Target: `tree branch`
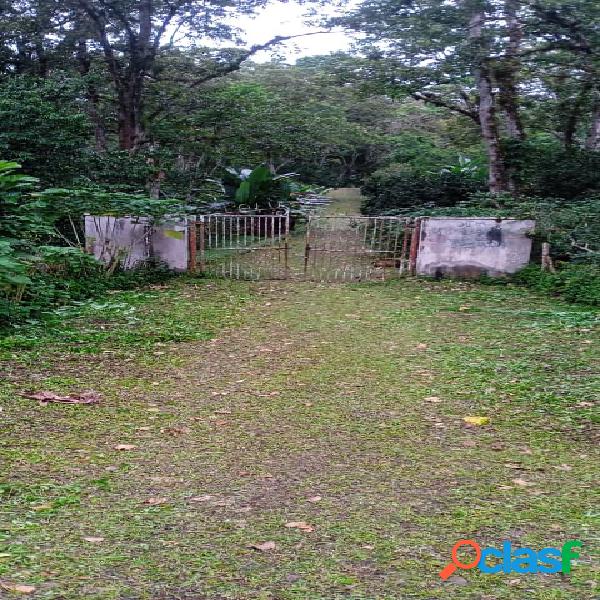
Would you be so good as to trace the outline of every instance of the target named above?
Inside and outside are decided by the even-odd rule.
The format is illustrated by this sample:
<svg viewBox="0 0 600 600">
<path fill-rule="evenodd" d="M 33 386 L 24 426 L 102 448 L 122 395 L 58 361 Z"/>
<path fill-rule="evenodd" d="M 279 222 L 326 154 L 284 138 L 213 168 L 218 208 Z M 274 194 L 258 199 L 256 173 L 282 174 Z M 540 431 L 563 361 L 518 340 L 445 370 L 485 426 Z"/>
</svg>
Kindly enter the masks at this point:
<svg viewBox="0 0 600 600">
<path fill-rule="evenodd" d="M 460 106 L 450 103 L 435 93 L 420 91 L 422 92 L 414 92 L 410 94 L 414 99 L 418 100 L 459 113 L 471 119 L 475 122 L 479 124 L 479 117 L 478 112 L 473 109 L 464 108 Z"/>
<path fill-rule="evenodd" d="M 268 49 L 273 46 L 285 41 L 296 38 L 320 34 L 330 32 L 328 31 L 318 31 L 309 33 L 286 36 L 276 36 L 270 40 L 263 44 L 254 45 L 243 53 L 235 60 L 219 67 L 214 71 L 192 82 L 189 87 L 195 87 L 213 79 L 218 78 L 233 72 L 240 68 L 242 63 L 255 54 L 261 51 Z"/>
</svg>

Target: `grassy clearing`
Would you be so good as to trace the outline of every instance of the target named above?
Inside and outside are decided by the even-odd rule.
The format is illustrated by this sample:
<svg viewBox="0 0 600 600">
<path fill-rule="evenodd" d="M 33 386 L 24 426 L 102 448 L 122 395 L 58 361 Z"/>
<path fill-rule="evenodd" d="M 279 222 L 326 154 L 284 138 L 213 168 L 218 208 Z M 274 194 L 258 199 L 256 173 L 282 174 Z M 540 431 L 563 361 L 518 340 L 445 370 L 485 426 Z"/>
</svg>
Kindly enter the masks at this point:
<svg viewBox="0 0 600 600">
<path fill-rule="evenodd" d="M 597 490 L 598 442 L 594 401 L 598 393 L 598 349 L 594 312 L 535 297 L 520 288 L 416 281 L 348 285 L 260 284 L 182 280 L 160 289 L 114 294 L 107 302 L 84 305 L 43 331 L 36 325 L 2 342 L 5 375 L 0 398 L 3 419 L 0 542 L 0 581 L 35 585 L 34 597 L 48 599 L 202 598 L 275 599 L 519 598 L 562 599 L 597 598 Z M 471 537 L 497 547 L 504 538 L 516 544 L 542 547 L 580 538 L 586 546 L 570 575 L 491 576 L 469 571 L 443 585 L 437 575 L 457 539 Z M 96 390 L 104 394 L 100 406 L 43 406 L 15 395 L 22 389 Z M 468 428 L 462 418 L 468 415 L 490 416 L 490 426 Z M 284 527 L 285 522 L 307 522 L 314 531 Z M 250 546 L 273 541 L 276 549 L 261 551 Z"/>
</svg>

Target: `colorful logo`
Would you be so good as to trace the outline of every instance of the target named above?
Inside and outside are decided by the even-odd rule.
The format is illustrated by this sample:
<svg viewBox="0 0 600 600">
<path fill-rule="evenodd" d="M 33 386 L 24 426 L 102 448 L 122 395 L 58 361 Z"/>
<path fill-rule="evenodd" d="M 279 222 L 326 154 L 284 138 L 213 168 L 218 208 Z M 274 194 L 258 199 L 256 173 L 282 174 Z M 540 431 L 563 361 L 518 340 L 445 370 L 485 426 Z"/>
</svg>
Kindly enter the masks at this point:
<svg viewBox="0 0 600 600">
<path fill-rule="evenodd" d="M 567 574 L 571 572 L 571 560 L 579 557 L 578 553 L 573 551 L 573 547 L 579 547 L 583 545 L 581 541 L 575 540 L 566 542 L 561 549 L 554 547 L 545 547 L 538 551 L 527 547 L 513 548 L 510 541 L 503 541 L 501 549 L 490 547 L 482 548 L 473 540 L 463 540 L 458 541 L 453 547 L 451 553 L 451 561 L 439 574 L 442 579 L 446 580 L 458 569 L 467 570 L 477 568 L 482 572 L 490 574 L 509 573 L 544 573 L 548 574 L 560 572 Z M 457 555 L 459 549 L 464 546 L 472 548 L 475 553 L 475 559 L 467 563 L 462 562 Z M 488 561 L 488 558 L 495 559 L 491 565 L 492 560 Z"/>
</svg>

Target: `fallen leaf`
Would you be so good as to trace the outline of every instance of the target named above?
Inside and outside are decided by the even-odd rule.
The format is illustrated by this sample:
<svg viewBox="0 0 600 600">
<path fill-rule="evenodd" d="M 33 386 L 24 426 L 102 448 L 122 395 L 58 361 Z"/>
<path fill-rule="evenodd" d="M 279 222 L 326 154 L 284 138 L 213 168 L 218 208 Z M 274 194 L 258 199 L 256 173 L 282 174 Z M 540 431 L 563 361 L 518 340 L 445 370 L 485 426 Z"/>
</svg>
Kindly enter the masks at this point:
<svg viewBox="0 0 600 600">
<path fill-rule="evenodd" d="M 469 416 L 462 418 L 466 423 L 471 425 L 480 426 L 488 425 L 490 422 L 490 418 L 482 416 Z"/>
<path fill-rule="evenodd" d="M 7 582 L 0 582 L 0 588 L 1 588 L 7 591 L 15 592 L 25 594 L 31 594 L 36 591 L 36 587 L 31 585 L 15 584 Z"/>
<path fill-rule="evenodd" d="M 122 451 L 127 451 L 132 450 L 137 448 L 137 446 L 136 445 L 128 444 L 119 444 L 114 447 L 115 450 Z"/>
<path fill-rule="evenodd" d="M 317 495 L 307 498 L 307 500 L 308 502 L 315 503 L 319 502 L 322 498 L 321 496 Z"/>
<path fill-rule="evenodd" d="M 143 502 L 143 503 L 147 505 L 159 505 L 164 504 L 167 502 L 167 498 L 161 497 L 152 497 L 147 499 Z"/>
<path fill-rule="evenodd" d="M 190 500 L 194 502 L 205 502 L 209 501 L 214 497 L 211 495 L 201 495 L 203 496 L 199 496 L 191 497 Z"/>
<path fill-rule="evenodd" d="M 428 396 L 423 399 L 427 402 L 434 403 L 440 403 L 441 401 L 441 399 L 439 397 L 435 396 Z"/>
<path fill-rule="evenodd" d="M 41 505 L 31 506 L 32 510 L 37 511 L 47 510 L 52 508 L 52 505 L 50 504 L 39 504 Z"/>
<path fill-rule="evenodd" d="M 190 433 L 191 429 L 187 427 L 183 426 L 177 427 L 173 426 L 171 427 L 161 428 L 160 431 L 162 433 L 175 436 L 176 435 L 182 435 Z"/>
<path fill-rule="evenodd" d="M 314 531 L 314 527 L 303 521 L 299 521 L 301 522 L 289 522 L 285 524 L 286 529 L 287 528 L 294 528 L 299 529 L 306 532 L 310 532 Z"/>
<path fill-rule="evenodd" d="M 26 392 L 21 394 L 21 396 L 30 399 L 37 400 L 42 403 L 86 404 L 95 404 L 100 402 L 100 396 L 98 393 L 91 391 L 77 394 L 65 395 L 59 395 L 53 392 L 47 391 L 42 391 L 40 392 Z"/>
<path fill-rule="evenodd" d="M 427 349 L 428 347 L 428 345 L 424 343 L 418 343 L 416 347 L 418 349 Z"/>
<path fill-rule="evenodd" d="M 522 487 L 530 487 L 535 485 L 535 483 L 529 482 L 521 478 L 517 478 L 512 480 L 513 483 Z"/>
<path fill-rule="evenodd" d="M 563 463 L 563 464 L 556 466 L 555 465 L 555 469 L 562 471 L 571 471 L 572 469 L 572 467 L 570 465 L 566 464 Z"/>
<path fill-rule="evenodd" d="M 152 428 L 149 426 L 141 426 L 136 428 L 136 431 L 150 431 Z"/>
<path fill-rule="evenodd" d="M 232 414 L 232 411 L 228 409 L 218 409 L 213 412 L 216 414 Z"/>
<path fill-rule="evenodd" d="M 476 442 L 473 440 L 466 440 L 462 442 L 462 446 L 468 448 L 473 448 L 477 447 L 477 442 Z"/>
<path fill-rule="evenodd" d="M 263 543 L 257 544 L 253 544 L 249 546 L 251 548 L 260 551 L 268 551 L 276 549 L 276 543 L 272 541 L 268 541 Z"/>
<path fill-rule="evenodd" d="M 100 543 L 104 541 L 106 539 L 102 537 L 84 537 L 83 540 L 84 540 L 91 543 Z"/>
<path fill-rule="evenodd" d="M 583 408 L 590 407 L 594 407 L 595 405 L 593 402 L 583 401 L 576 403 L 575 406 Z"/>
</svg>

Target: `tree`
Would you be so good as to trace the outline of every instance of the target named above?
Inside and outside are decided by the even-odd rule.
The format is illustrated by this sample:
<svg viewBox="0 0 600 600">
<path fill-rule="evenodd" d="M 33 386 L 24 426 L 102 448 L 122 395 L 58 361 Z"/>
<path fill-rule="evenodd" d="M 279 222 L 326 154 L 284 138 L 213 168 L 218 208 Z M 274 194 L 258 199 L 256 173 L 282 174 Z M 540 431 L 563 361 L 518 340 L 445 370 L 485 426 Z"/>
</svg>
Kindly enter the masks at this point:
<svg viewBox="0 0 600 600">
<path fill-rule="evenodd" d="M 569 111 L 563 101 L 556 104 L 566 145 L 573 143 L 578 125 L 582 120 L 589 119 L 588 149 L 597 147 L 600 115 L 596 89 L 599 81 L 598 58 L 600 51 L 600 41 L 597 26 L 600 8 L 591 0 L 576 0 L 572 3 L 564 4 L 548 0 L 454 0 L 450 2 L 417 0 L 400 3 L 390 0 L 365 0 L 354 13 L 335 21 L 365 34 L 360 44 L 366 57 L 361 67 L 362 76 L 379 82 L 379 89 L 396 97 L 408 96 L 467 117 L 478 124 L 488 153 L 490 191 L 499 192 L 512 188 L 502 152 L 502 138 L 523 141 L 526 133 L 522 112 L 523 95 L 528 95 L 527 102 L 547 102 L 555 92 L 548 84 L 548 75 L 559 70 L 565 78 L 561 89 L 578 88 L 576 105 Z"/>
</svg>

